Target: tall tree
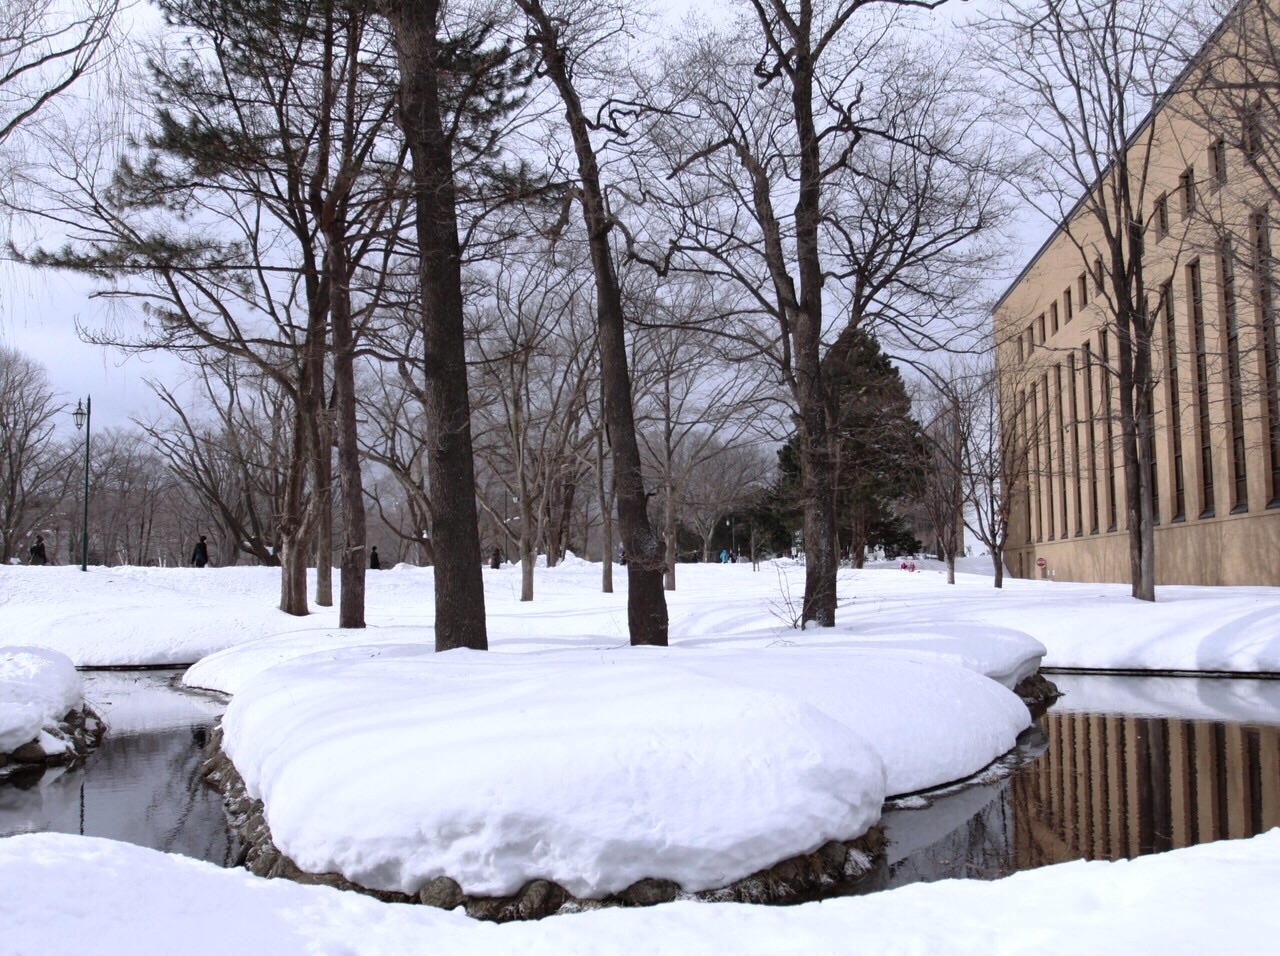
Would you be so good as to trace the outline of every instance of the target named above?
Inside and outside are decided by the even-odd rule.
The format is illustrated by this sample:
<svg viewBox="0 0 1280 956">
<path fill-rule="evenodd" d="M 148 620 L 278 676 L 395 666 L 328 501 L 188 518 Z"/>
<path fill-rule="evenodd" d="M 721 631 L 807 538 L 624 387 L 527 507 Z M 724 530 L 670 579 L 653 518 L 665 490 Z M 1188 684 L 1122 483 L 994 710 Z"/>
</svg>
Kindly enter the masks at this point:
<svg viewBox="0 0 1280 956">
<path fill-rule="evenodd" d="M 154 118 L 117 166 L 113 141 L 101 147 L 105 158 L 70 154 L 57 202 L 42 211 L 71 237 L 63 251 L 32 256 L 34 262 L 87 272 L 102 281 L 99 296 L 141 298 L 148 321 L 144 328 L 94 330 L 90 340 L 135 350 L 164 349 L 183 354 L 213 351 L 242 357 L 276 380 L 289 400 L 291 435 L 282 508 L 277 512 L 282 611 L 307 614 L 306 573 L 317 523 L 327 528 L 331 444 L 325 382 L 331 310 L 349 305 L 350 264 L 379 244 L 336 237 L 334 222 L 347 229 L 354 212 L 353 188 L 389 114 L 392 92 L 383 79 L 358 94 L 349 88 L 340 111 L 336 97 L 350 74 L 334 75 L 332 63 L 339 58 L 334 5 L 324 2 L 289 5 L 228 0 L 160 0 L 170 30 L 150 52 L 147 62 Z M 366 237 L 380 234 L 368 215 L 384 216 L 387 204 L 380 194 L 362 204 Z M 330 602 L 331 559 L 326 547 L 317 577 L 317 601 Z M 345 57 L 377 62 L 378 49 L 362 43 Z M 338 152 L 346 162 L 330 177 L 330 151 Z M 339 113 L 342 119 L 338 150 L 330 150 Z M 348 609 L 345 624 L 359 626 L 363 616 Z M 109 182 L 102 182 L 101 165 L 115 166 Z"/>
<path fill-rule="evenodd" d="M 418 262 L 418 306 L 424 356 L 423 406 L 429 441 L 427 475 L 433 511 L 432 535 L 435 554 L 436 649 L 487 648 L 466 355 L 466 327 L 463 299 L 457 164 L 468 156 L 492 154 L 495 120 L 511 112 L 519 98 L 523 65 L 508 46 L 494 41 L 494 23 L 480 14 L 468 23 L 449 23 L 445 5 L 437 0 L 376 0 L 377 8 L 390 23 L 399 67 L 399 121 L 412 163 L 412 193 Z"/>
<path fill-rule="evenodd" d="M 581 458 L 591 437 L 583 422 L 594 379 L 593 330 L 588 320 L 590 274 L 571 258 L 557 255 L 540 240 L 527 249 L 513 242 L 506 256 L 495 262 L 489 303 L 475 345 L 479 358 L 477 451 L 497 481 L 497 502 L 486 495 L 481 504 L 500 531 L 497 546 L 508 555 L 514 542 L 522 570 L 521 601 L 533 600 L 535 558 L 541 549 L 550 568 L 558 560 L 565 522 L 582 473 Z"/>
<path fill-rule="evenodd" d="M 555 0 L 514 0 L 527 19 L 526 40 L 539 56 L 542 70 L 560 98 L 576 164 L 573 186 L 586 230 L 595 281 L 597 333 L 605 421 L 612 457 L 619 529 L 628 560 L 628 621 L 631 645 L 667 645 L 668 617 L 663 585 L 666 552 L 650 522 L 634 412 L 622 290 L 611 241 L 617 222 L 608 209 L 593 132 L 605 127 L 591 119 L 582 100 L 582 81 L 590 72 L 590 58 L 626 29 L 627 17 L 621 7 L 585 7 Z"/>
<path fill-rule="evenodd" d="M 911 399 L 899 371 L 882 351 L 876 338 L 860 326 L 847 326 L 823 358 L 822 372 L 831 396 L 837 432 L 837 491 L 840 520 L 848 534 L 848 550 L 854 566 L 861 567 L 867 546 L 877 542 L 878 530 L 893 520 L 895 504 L 918 492 L 924 469 L 924 455 L 919 425 L 913 416 Z"/>
<path fill-rule="evenodd" d="M 675 101 L 652 133 L 670 173 L 663 199 L 676 236 L 659 258 L 664 266 L 701 269 L 738 286 L 725 318 L 727 334 L 751 338 L 772 361 L 791 396 L 803 486 L 806 580 L 802 618 L 822 626 L 834 626 L 838 559 L 837 440 L 834 406 L 820 370 L 824 346 L 834 327 L 860 325 L 899 332 L 916 347 L 939 347 L 958 331 L 926 328 L 931 321 L 960 314 L 948 306 L 989 253 L 977 240 L 998 218 L 1000 207 L 990 137 L 954 64 L 903 40 L 911 24 L 899 21 L 905 8 L 935 6 L 928 3 L 880 4 L 870 0 L 834 0 L 822 3 L 746 0 L 746 13 L 733 31 L 695 30 L 676 50 L 666 71 Z"/>
</svg>

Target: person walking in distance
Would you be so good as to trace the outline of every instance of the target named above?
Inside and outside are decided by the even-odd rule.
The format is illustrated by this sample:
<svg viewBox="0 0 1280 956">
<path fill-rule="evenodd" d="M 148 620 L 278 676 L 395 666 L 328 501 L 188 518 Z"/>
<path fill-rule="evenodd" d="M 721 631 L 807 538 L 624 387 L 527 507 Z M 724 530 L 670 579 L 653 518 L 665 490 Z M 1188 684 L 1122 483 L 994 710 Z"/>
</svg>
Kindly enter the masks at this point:
<svg viewBox="0 0 1280 956">
<path fill-rule="evenodd" d="M 37 535 L 34 543 L 29 550 L 29 564 L 39 566 L 48 565 L 48 560 L 44 540 L 42 535 Z"/>
<path fill-rule="evenodd" d="M 209 560 L 208 550 L 206 542 L 206 536 L 201 535 L 195 547 L 191 559 L 191 563 L 198 568 L 203 568 L 208 564 Z"/>
<path fill-rule="evenodd" d="M 371 549 L 369 560 L 369 568 L 372 570 L 381 570 L 380 558 L 378 554 L 377 547 L 373 546 Z"/>
</svg>

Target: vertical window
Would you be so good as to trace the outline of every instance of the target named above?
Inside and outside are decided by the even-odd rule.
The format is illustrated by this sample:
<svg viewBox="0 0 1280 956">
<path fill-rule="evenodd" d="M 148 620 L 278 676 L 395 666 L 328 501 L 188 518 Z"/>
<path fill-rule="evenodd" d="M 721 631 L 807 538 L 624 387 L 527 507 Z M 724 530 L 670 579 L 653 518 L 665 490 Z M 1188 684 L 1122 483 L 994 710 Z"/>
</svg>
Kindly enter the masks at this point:
<svg viewBox="0 0 1280 956">
<path fill-rule="evenodd" d="M 1184 219 L 1190 217 L 1196 210 L 1196 187 L 1194 171 L 1193 167 L 1188 167 L 1180 177 L 1179 186 L 1182 207 L 1181 212 Z"/>
<path fill-rule="evenodd" d="M 1043 484 L 1045 499 L 1045 523 L 1048 540 L 1055 540 L 1055 524 L 1056 516 L 1054 478 L 1054 452 L 1053 431 L 1051 427 L 1051 414 L 1047 374 L 1042 376 L 1040 390 L 1042 402 L 1040 427 L 1044 444 L 1044 462 L 1045 470 Z"/>
<path fill-rule="evenodd" d="M 1168 420 L 1172 447 L 1173 507 L 1172 521 L 1185 521 L 1185 489 L 1182 440 L 1181 403 L 1173 297 L 1173 284 L 1169 281 L 1162 289 L 1165 341 Z"/>
<path fill-rule="evenodd" d="M 1050 324 L 1051 334 L 1057 334 L 1059 327 L 1059 310 L 1056 302 L 1050 304 Z"/>
<path fill-rule="evenodd" d="M 1088 282 L 1087 275 L 1083 273 L 1078 278 L 1077 286 L 1079 306 L 1083 308 L 1087 305 L 1089 300 L 1088 295 Z"/>
<path fill-rule="evenodd" d="M 1094 275 L 1095 287 L 1098 294 L 1102 294 L 1104 290 L 1105 274 L 1103 263 L 1101 257 L 1097 257 L 1094 261 Z"/>
<path fill-rule="evenodd" d="M 1070 390 L 1069 403 L 1071 422 L 1072 459 L 1073 467 L 1075 519 L 1074 533 L 1077 537 L 1083 534 L 1083 514 L 1082 491 L 1084 480 L 1080 464 L 1080 447 L 1076 356 L 1073 351 L 1068 357 L 1068 383 Z"/>
<path fill-rule="evenodd" d="M 1097 534 L 1099 530 L 1097 455 L 1096 427 L 1093 382 L 1093 355 L 1089 346 L 1086 342 L 1083 356 L 1086 402 L 1086 411 L 1088 424 L 1087 443 L 1089 454 L 1090 526 L 1090 534 Z"/>
<path fill-rule="evenodd" d="M 1029 397 L 1028 424 L 1032 455 L 1032 469 L 1035 491 L 1035 505 L 1033 513 L 1034 525 L 1034 537 L 1037 542 L 1043 541 L 1042 495 L 1043 479 L 1041 452 L 1040 418 L 1038 410 L 1036 387 L 1033 382 Z"/>
<path fill-rule="evenodd" d="M 1157 238 L 1162 238 L 1168 234 L 1169 228 L 1169 222 L 1167 194 L 1161 194 L 1155 201 L 1153 213 L 1153 224 Z"/>
<path fill-rule="evenodd" d="M 1108 334 L 1104 329 L 1101 333 L 1102 388 L 1103 404 L 1102 411 L 1104 418 L 1106 442 L 1104 452 L 1106 457 L 1107 495 L 1107 531 L 1117 531 L 1117 505 L 1114 430 L 1114 422 L 1112 412 L 1112 379 L 1109 363 Z"/>
<path fill-rule="evenodd" d="M 1265 211 L 1260 211 L 1253 216 L 1254 248 L 1254 266 L 1258 319 L 1263 350 L 1267 442 L 1270 485 L 1268 500 L 1268 507 L 1280 506 L 1280 358 L 1278 354 L 1273 266 L 1269 236 L 1269 217 Z"/>
<path fill-rule="evenodd" d="M 1059 529 L 1060 537 L 1064 539 L 1068 536 L 1067 462 L 1065 413 L 1066 407 L 1061 363 L 1054 363 L 1054 381 L 1057 412 L 1057 427 L 1056 432 L 1059 442 Z"/>
<path fill-rule="evenodd" d="M 1073 311 L 1072 292 L 1069 287 L 1064 291 L 1063 298 L 1063 307 L 1064 311 L 1063 318 L 1064 325 L 1070 323 L 1073 317 Z"/>
<path fill-rule="evenodd" d="M 1019 335 L 1017 339 L 1018 356 L 1019 362 L 1025 360 L 1024 345 L 1024 341 L 1022 335 Z"/>
<path fill-rule="evenodd" d="M 1039 344 L 1044 344 L 1046 340 L 1046 331 L 1045 316 L 1043 313 L 1038 316 L 1036 323 Z"/>
<path fill-rule="evenodd" d="M 1232 514 L 1248 511 L 1247 474 L 1245 447 L 1243 401 L 1239 339 L 1239 327 L 1235 283 L 1234 258 L 1229 238 L 1220 243 L 1219 252 L 1223 312 L 1227 342 L 1227 372 L 1230 415 L 1233 487 Z"/>
<path fill-rule="evenodd" d="M 1026 349 L 1028 356 L 1033 355 L 1035 342 L 1033 328 L 1032 326 L 1028 326 L 1025 332 Z"/>
<path fill-rule="evenodd" d="M 1197 409 L 1200 453 L 1201 519 L 1214 516 L 1215 511 L 1211 424 L 1209 414 L 1208 359 L 1206 348 L 1203 312 L 1203 293 L 1199 260 L 1187 265 L 1188 300 L 1190 313 L 1195 360 Z"/>
<path fill-rule="evenodd" d="M 1030 452 L 1032 447 L 1030 425 L 1028 420 L 1027 397 L 1025 392 L 1019 392 L 1018 415 L 1021 425 L 1021 434 L 1023 438 L 1023 447 L 1028 450 L 1028 454 L 1022 456 L 1022 471 L 1023 483 L 1026 490 L 1023 505 L 1026 534 L 1026 543 L 1031 544 L 1033 540 L 1032 509 L 1031 501 L 1032 495 Z"/>
<path fill-rule="evenodd" d="M 1155 440 L 1156 414 L 1154 406 L 1151 411 L 1151 418 L 1145 441 L 1145 450 L 1148 467 L 1147 477 L 1151 498 L 1153 522 L 1157 527 L 1160 523 L 1160 507 L 1158 471 Z M 1151 332 L 1150 346 L 1154 373 L 1159 358 L 1157 326 L 1157 315 L 1151 311 L 1149 299 L 1144 301 L 1147 327 Z M 1151 399 L 1154 403 L 1154 394 Z"/>
<path fill-rule="evenodd" d="M 1209 159 L 1212 176 L 1212 182 L 1216 187 L 1227 183 L 1227 161 L 1226 140 L 1220 137 L 1209 147 Z"/>
<path fill-rule="evenodd" d="M 1256 159 L 1262 150 L 1262 104 L 1259 99 L 1246 108 L 1243 120 L 1243 141 L 1241 145 L 1246 157 L 1252 161 Z"/>
</svg>

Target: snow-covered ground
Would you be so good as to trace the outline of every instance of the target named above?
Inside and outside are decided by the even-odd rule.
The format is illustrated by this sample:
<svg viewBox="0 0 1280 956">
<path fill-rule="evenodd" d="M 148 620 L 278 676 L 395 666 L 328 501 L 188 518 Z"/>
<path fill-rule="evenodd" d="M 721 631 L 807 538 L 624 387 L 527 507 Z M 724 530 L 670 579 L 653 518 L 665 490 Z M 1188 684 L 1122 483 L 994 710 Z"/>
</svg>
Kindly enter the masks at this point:
<svg viewBox="0 0 1280 956">
<path fill-rule="evenodd" d="M 950 639 L 949 652 L 989 674 L 996 662 L 978 657 L 1000 652 L 1004 640 L 1019 643 L 1028 635 L 1046 646 L 1045 666 L 1280 673 L 1280 588 L 1164 586 L 1153 605 L 1131 599 L 1128 586 L 1005 579 L 1004 589 L 993 589 L 988 558 L 961 559 L 956 586 L 948 586 L 937 562 L 919 560 L 915 574 L 893 565 L 840 572 L 836 629 L 799 632 L 789 626 L 803 590 L 803 568 L 789 562 L 767 563 L 754 572 L 749 564 L 678 566 L 678 589 L 668 594 L 673 647 L 760 647 L 780 643 L 913 649 L 927 642 L 931 656 L 942 651 L 938 638 Z M 263 652 L 287 658 L 294 637 L 309 649 L 320 639 L 344 646 L 351 636 L 336 629 L 336 609 L 318 608 L 307 618 L 292 618 L 278 612 L 279 572 L 264 568 L 170 569 L 0 566 L 0 641 L 7 644 L 41 644 L 62 651 L 79 665 L 191 663 L 216 651 L 266 637 L 274 640 Z M 615 567 L 616 594 L 600 594 L 600 566 L 572 560 L 559 568 L 537 572 L 535 602 L 519 603 L 519 570 L 511 566 L 484 574 L 491 649 L 505 651 L 627 644 L 624 569 Z M 368 576 L 368 629 L 359 639 L 431 644 L 432 571 L 401 566 Z"/>
<path fill-rule="evenodd" d="M 858 835 L 874 822 L 885 796 L 939 785 L 975 772 L 1010 746 L 1029 718 L 1009 688 L 1040 664 L 1280 673 L 1280 588 L 1161 588 L 1156 605 L 1133 601 L 1126 587 L 1011 580 L 997 592 L 979 558 L 953 588 L 930 563 L 841 572 L 837 628 L 802 632 L 791 628 L 804 570 L 791 564 L 683 565 L 670 600 L 671 648 L 628 648 L 623 570 L 614 595 L 599 593 L 600 567 L 577 561 L 538 574 L 536 601 L 520 603 L 518 568 L 484 572 L 491 653 L 433 653 L 431 571 L 403 566 L 368 577 L 367 630 L 340 631 L 333 608 L 295 619 L 275 611 L 279 574 L 268 569 L 0 568 L 0 610 L 7 634 L 56 648 L 80 664 L 200 662 L 186 680 L 235 694 L 224 721 L 227 747 L 252 794 L 263 797 L 276 843 L 306 869 L 339 871 L 366 885 L 409 891 L 443 873 L 479 894 L 507 894 L 533 876 L 550 877 L 582 896 L 612 892 L 643 876 L 671 878 L 690 891 L 722 884 L 784 857 Z M 223 922 L 217 947 L 280 952 L 623 952 L 651 939 L 653 951 L 801 952 L 819 948 L 872 952 L 1255 951 L 1280 925 L 1260 899 L 1280 888 L 1279 833 L 1186 851 L 1124 864 L 1074 864 L 987 884 L 949 883 L 784 910 L 677 902 L 648 911 L 559 917 L 531 926 L 487 927 L 455 914 L 386 906 L 320 888 L 271 885 L 131 847 L 48 835 L 0 840 L 0 896 L 25 912 L 59 905 L 104 954 L 116 939 L 192 940 L 218 912 L 236 912 L 245 943 L 228 944 Z M 0 933 L 0 955 L 40 930 L 48 953 L 49 926 L 37 918 Z"/>
<path fill-rule="evenodd" d="M 1077 862 L 1020 873 L 995 883 L 957 880 L 915 885 L 874 895 L 787 907 L 681 902 L 640 909 L 612 909 L 554 917 L 531 923 L 490 924 L 428 907 L 387 904 L 333 889 L 257 879 L 245 873 L 121 843 L 51 833 L 0 839 L 0 900 L 5 901 L 0 950 L 6 956 L 129 956 L 181 952 L 189 956 L 269 953 L 273 956 L 488 956 L 511 954 L 547 956 L 728 953 L 737 956 L 830 953 L 938 956 L 1025 954 L 1159 954 L 1163 956 L 1273 953 L 1280 925 L 1275 896 L 1280 883 L 1280 830 L 1248 840 L 1215 843 L 1119 863 Z"/>
</svg>

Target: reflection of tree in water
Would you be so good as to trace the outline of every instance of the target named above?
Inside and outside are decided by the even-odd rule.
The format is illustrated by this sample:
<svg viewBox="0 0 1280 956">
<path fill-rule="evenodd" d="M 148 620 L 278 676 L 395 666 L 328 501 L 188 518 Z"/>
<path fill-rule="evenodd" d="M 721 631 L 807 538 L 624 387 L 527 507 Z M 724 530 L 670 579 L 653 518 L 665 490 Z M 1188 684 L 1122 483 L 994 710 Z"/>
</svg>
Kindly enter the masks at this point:
<svg viewBox="0 0 1280 956">
<path fill-rule="evenodd" d="M 900 859 L 891 864 L 886 889 L 916 883 L 956 878 L 995 879 L 1008 875 L 1015 870 L 1013 850 L 1013 823 L 1008 780 L 994 787 L 978 785 L 973 790 L 987 799 L 985 803 L 953 829 L 927 845 L 914 847 Z M 910 814 L 941 814 L 944 819 L 950 818 L 950 808 L 938 804 L 953 797 L 944 797 L 932 806 L 922 810 L 894 811 L 906 818 L 895 821 L 895 828 L 911 828 Z M 904 834 L 902 840 L 910 840 L 910 834 Z M 973 805 L 966 801 L 967 813 Z"/>
<path fill-rule="evenodd" d="M 83 767 L 27 791 L 9 791 L 0 802 L 0 833 L 54 831 L 104 837 L 228 865 L 238 850 L 236 839 L 228 831 L 220 796 L 200 783 L 199 768 L 210 725 L 201 724 L 142 733 L 109 734 Z"/>
</svg>

